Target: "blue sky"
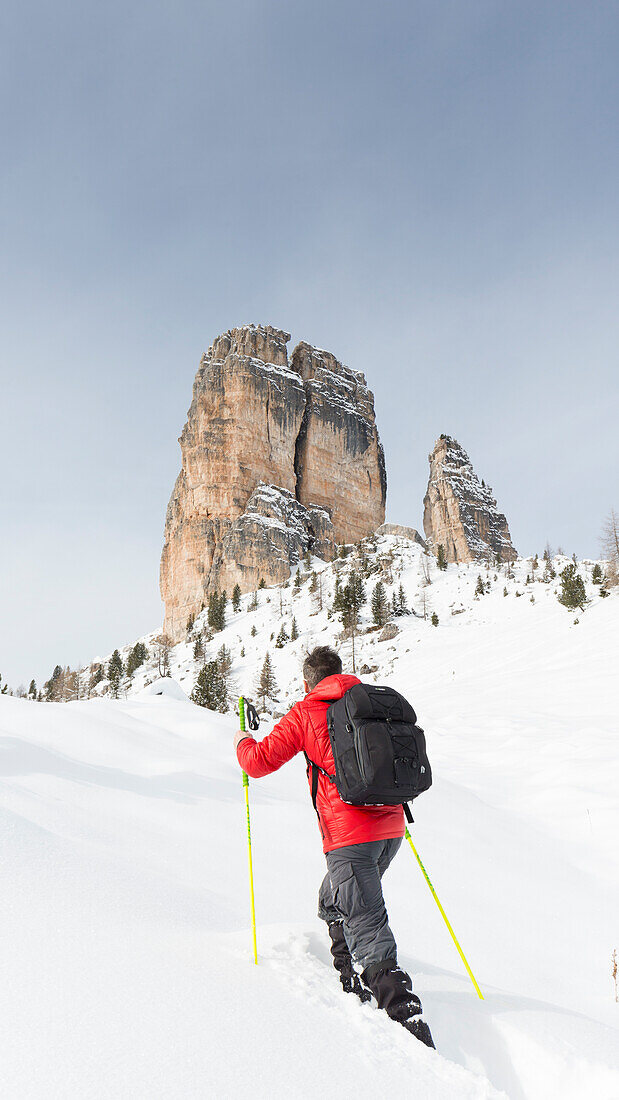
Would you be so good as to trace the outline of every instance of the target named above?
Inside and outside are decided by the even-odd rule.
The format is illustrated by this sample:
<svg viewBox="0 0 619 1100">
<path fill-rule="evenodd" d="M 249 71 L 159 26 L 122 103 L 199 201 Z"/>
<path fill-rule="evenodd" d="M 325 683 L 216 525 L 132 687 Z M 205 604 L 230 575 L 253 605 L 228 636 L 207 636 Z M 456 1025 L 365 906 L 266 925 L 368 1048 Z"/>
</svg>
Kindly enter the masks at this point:
<svg viewBox="0 0 619 1100">
<path fill-rule="evenodd" d="M 364 371 L 374 393 L 389 473 L 388 518 L 420 527 L 429 452 L 441 431 L 457 436 L 495 492 L 520 553 L 541 552 L 546 540 L 582 555 L 595 556 L 603 516 L 619 503 L 617 254 L 618 158 L 617 130 L 619 9 L 613 4 L 498 2 L 285 3 L 272 0 L 217 3 L 25 3 L 0 16 L 2 122 L 2 341 L 0 672 L 13 684 L 47 677 L 55 663 L 85 662 L 159 624 L 158 566 L 167 500 L 181 462 L 178 444 L 200 355 L 217 333 L 247 320 L 278 325 Z"/>
</svg>

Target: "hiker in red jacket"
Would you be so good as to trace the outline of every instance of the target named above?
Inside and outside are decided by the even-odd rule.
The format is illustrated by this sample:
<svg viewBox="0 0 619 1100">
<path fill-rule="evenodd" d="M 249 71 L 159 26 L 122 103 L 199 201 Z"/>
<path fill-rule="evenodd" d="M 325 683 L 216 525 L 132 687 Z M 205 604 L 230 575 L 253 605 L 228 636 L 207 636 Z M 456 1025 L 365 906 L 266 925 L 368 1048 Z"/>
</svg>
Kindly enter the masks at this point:
<svg viewBox="0 0 619 1100">
<path fill-rule="evenodd" d="M 303 666 L 305 699 L 295 704 L 260 743 L 249 734 L 239 731 L 233 740 L 239 763 L 247 774 L 256 779 L 275 771 L 302 750 L 308 759 L 308 778 L 312 787 L 312 773 L 317 776 L 315 802 L 328 871 L 320 887 L 318 915 L 328 924 L 333 961 L 345 991 L 354 992 L 363 1000 L 370 999 L 369 989 L 380 1007 L 427 1045 L 433 1046 L 428 1026 L 421 1018 L 421 1003 L 412 990 L 411 977 L 397 965 L 397 946 L 390 928 L 382 892 L 381 877 L 402 844 L 405 826 L 402 806 L 354 806 L 343 802 L 328 775 L 335 771 L 326 718 L 328 706 L 359 681 L 355 676 L 343 675 L 341 659 L 331 647 L 319 646 L 306 656 Z M 352 961 L 361 969 L 361 983 Z M 310 768 L 309 761 L 319 766 L 320 771 Z"/>
</svg>

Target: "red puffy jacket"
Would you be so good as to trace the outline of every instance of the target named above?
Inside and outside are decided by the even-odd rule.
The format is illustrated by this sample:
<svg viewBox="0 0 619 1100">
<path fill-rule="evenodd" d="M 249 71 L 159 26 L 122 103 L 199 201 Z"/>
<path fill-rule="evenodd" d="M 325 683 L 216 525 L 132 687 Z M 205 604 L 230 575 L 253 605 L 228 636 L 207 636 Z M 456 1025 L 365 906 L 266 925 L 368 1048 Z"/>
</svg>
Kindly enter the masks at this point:
<svg viewBox="0 0 619 1100">
<path fill-rule="evenodd" d="M 327 728 L 326 713 L 330 702 L 342 697 L 346 690 L 360 682 L 357 677 L 349 675 L 333 675 L 324 679 L 280 720 L 269 735 L 259 742 L 249 735 L 240 742 L 237 749 L 238 761 L 245 772 L 253 778 L 259 778 L 276 770 L 301 751 L 305 751 L 310 759 L 331 774 L 336 772 Z M 325 852 L 349 845 L 404 836 L 404 814 L 401 806 L 369 807 L 358 807 L 343 803 L 334 784 L 319 772 L 316 804 Z"/>
</svg>

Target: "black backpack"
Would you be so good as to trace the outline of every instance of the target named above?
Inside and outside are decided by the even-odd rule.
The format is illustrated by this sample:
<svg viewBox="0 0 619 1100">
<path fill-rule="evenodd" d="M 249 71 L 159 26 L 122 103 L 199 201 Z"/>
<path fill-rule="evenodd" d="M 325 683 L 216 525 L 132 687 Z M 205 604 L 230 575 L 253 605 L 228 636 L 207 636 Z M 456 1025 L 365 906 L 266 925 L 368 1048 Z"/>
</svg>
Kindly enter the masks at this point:
<svg viewBox="0 0 619 1100">
<path fill-rule="evenodd" d="M 429 788 L 432 782 L 431 770 L 426 751 L 424 732 L 416 723 L 415 711 L 405 698 L 392 688 L 359 683 L 346 691 L 342 698 L 331 703 L 327 711 L 327 724 L 335 765 L 335 777 L 308 759 L 308 764 L 312 769 L 312 799 L 315 807 L 319 771 L 335 784 L 340 798 L 349 805 L 372 806 L 405 804 Z"/>
</svg>

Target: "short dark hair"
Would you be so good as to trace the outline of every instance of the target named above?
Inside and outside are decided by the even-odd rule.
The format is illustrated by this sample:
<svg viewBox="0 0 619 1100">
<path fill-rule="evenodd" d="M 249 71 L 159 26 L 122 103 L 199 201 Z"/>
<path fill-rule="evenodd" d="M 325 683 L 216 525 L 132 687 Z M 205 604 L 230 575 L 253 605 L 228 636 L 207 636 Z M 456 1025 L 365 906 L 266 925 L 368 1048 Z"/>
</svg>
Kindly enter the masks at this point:
<svg viewBox="0 0 619 1100">
<path fill-rule="evenodd" d="M 326 677 L 342 673 L 342 661 L 334 649 L 328 646 L 318 646 L 306 655 L 303 665 L 303 675 L 311 691 Z"/>
</svg>

